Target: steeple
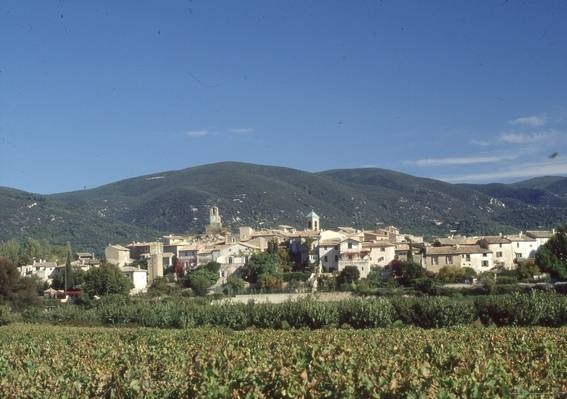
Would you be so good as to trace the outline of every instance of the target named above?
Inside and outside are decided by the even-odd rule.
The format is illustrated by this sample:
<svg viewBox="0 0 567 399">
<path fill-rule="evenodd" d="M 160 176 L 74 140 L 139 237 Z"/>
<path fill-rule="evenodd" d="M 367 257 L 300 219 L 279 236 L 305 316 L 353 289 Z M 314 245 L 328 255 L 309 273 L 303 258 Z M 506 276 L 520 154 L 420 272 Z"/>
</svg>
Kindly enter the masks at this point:
<svg viewBox="0 0 567 399">
<path fill-rule="evenodd" d="M 320 229 L 320 225 L 319 221 L 320 219 L 318 215 L 312 210 L 307 216 L 308 221 L 307 228 L 310 230 L 319 231 Z"/>
</svg>

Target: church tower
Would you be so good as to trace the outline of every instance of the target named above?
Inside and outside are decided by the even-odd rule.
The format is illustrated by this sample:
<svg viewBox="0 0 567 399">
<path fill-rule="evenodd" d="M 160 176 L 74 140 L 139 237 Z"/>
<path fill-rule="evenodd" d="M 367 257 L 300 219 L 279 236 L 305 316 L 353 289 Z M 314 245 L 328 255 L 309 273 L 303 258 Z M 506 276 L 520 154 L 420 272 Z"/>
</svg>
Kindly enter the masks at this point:
<svg viewBox="0 0 567 399">
<path fill-rule="evenodd" d="M 220 213 L 218 206 L 211 206 L 209 213 L 210 213 L 209 218 L 209 224 L 205 226 L 205 232 L 207 235 L 220 234 L 222 231 L 222 225 Z"/>
<path fill-rule="evenodd" d="M 320 231 L 320 226 L 319 221 L 320 219 L 318 215 L 312 210 L 307 216 L 308 222 L 306 227 L 310 230 L 316 231 Z"/>
<path fill-rule="evenodd" d="M 212 225 L 217 224 L 222 225 L 221 222 L 221 217 L 219 212 L 219 208 L 216 206 L 214 206 L 210 208 L 210 222 L 208 222 Z"/>
</svg>

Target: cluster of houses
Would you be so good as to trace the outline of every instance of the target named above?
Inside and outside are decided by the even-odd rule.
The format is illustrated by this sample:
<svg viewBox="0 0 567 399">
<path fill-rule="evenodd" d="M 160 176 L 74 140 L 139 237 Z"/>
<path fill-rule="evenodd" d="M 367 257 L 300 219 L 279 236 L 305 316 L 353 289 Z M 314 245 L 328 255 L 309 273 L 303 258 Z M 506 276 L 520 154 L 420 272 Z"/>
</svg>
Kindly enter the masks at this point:
<svg viewBox="0 0 567 399">
<path fill-rule="evenodd" d="M 218 262 L 221 266 L 219 273 L 219 284 L 225 283 L 228 277 L 238 271 L 253 253 L 267 250 L 269 243 L 274 241 L 287 246 L 293 259 L 299 263 L 311 262 L 318 266 L 321 273 L 339 272 L 347 266 L 357 266 L 361 277 L 366 277 L 374 266 L 385 267 L 395 260 L 406 260 L 409 256 L 428 271 L 437 272 L 444 266 L 470 267 L 478 273 L 496 268 L 513 269 L 517 260 L 533 258 L 537 249 L 553 235 L 555 231 L 528 231 L 513 235 L 502 235 L 475 237 L 454 236 L 438 239 L 431 243 L 424 242 L 423 237 L 403 234 L 393 226 L 372 230 L 359 230 L 349 227 L 340 227 L 335 230 L 321 230 L 319 215 L 312 211 L 307 216 L 306 226 L 303 230 L 282 224 L 274 229 L 257 230 L 244 225 L 235 233 L 223 228 L 219 209 L 213 206 L 210 210 L 210 220 L 203 235 L 186 236 L 168 235 L 154 242 L 134 242 L 126 245 L 110 244 L 105 249 L 105 260 L 116 265 L 132 280 L 134 286 L 133 293 L 144 292 L 155 279 L 162 276 L 168 268 L 179 268 L 185 273 L 212 261 Z M 60 267 L 53 263 L 33 262 L 35 264 L 21 267 L 22 275 L 35 275 L 48 282 Z M 91 254 L 78 254 L 75 267 L 94 267 L 97 262 Z M 148 266 L 142 269 L 141 264 Z"/>
</svg>

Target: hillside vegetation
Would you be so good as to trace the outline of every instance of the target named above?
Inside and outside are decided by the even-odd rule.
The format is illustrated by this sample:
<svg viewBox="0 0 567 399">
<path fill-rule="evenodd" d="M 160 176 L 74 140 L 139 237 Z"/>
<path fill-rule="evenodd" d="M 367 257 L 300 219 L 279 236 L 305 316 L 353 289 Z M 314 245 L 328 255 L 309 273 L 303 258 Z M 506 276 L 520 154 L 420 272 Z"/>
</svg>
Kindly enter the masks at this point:
<svg viewBox="0 0 567 399">
<path fill-rule="evenodd" d="M 483 234 L 515 231 L 528 228 L 551 228 L 565 222 L 567 211 L 567 178 L 553 177 L 528 180 L 525 184 L 457 185 L 376 168 L 337 170 L 313 173 L 288 168 L 229 162 L 224 162 L 128 179 L 92 189 L 51 195 L 34 194 L 0 187 L 0 240 L 25 237 L 46 238 L 55 243 L 71 242 L 75 248 L 99 251 L 110 242 L 126 242 L 134 240 L 153 239 L 165 233 L 200 232 L 208 221 L 208 207 L 215 204 L 220 207 L 224 225 L 233 228 L 242 225 L 266 227 L 288 224 L 300 227 L 305 225 L 305 215 L 313 209 L 320 215 L 322 227 L 353 226 L 360 228 L 372 228 L 392 224 L 408 232 L 430 235 L 445 235 L 451 232 L 466 234 Z"/>
</svg>

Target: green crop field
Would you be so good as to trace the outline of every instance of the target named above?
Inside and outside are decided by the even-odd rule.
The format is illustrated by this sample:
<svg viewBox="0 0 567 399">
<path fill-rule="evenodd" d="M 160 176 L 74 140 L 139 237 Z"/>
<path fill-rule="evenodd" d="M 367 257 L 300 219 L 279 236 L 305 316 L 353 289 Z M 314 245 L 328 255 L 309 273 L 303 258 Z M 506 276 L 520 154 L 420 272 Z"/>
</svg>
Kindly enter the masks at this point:
<svg viewBox="0 0 567 399">
<path fill-rule="evenodd" d="M 150 398 L 205 397 L 209 398 L 302 397 L 480 397 L 555 397 L 567 390 L 567 328 L 520 327 L 482 328 L 471 326 L 448 329 L 423 330 L 418 328 L 289 330 L 283 331 L 250 329 L 243 331 L 213 328 L 200 328 L 181 330 L 68 327 L 18 324 L 0 327 L 0 398 L 74 398 L 87 397 Z"/>
</svg>

